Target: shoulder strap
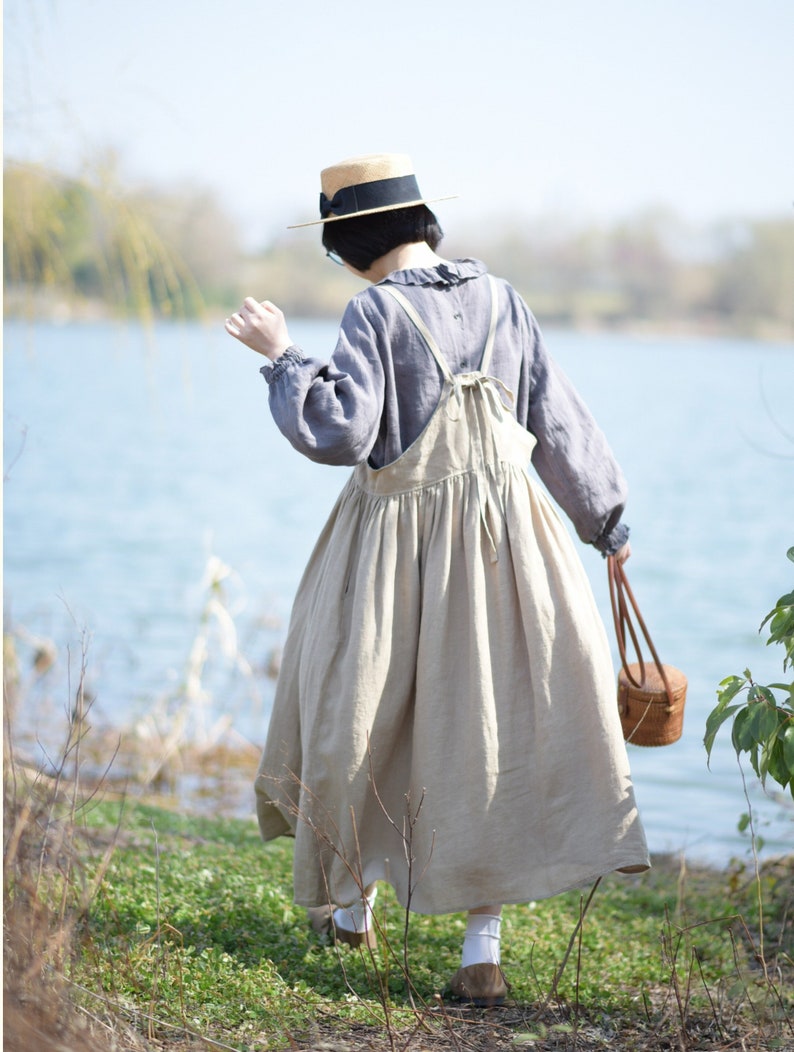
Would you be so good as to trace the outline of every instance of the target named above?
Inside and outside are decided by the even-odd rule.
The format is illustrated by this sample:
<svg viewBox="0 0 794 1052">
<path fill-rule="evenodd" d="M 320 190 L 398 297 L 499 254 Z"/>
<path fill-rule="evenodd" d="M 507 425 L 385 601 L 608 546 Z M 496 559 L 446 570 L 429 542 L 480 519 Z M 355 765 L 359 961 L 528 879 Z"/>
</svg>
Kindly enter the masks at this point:
<svg viewBox="0 0 794 1052">
<path fill-rule="evenodd" d="M 491 315 L 488 333 L 479 371 L 486 375 L 489 367 L 495 340 L 495 334 L 498 315 L 498 292 L 495 280 L 491 274 L 487 274 L 491 295 Z"/>
<path fill-rule="evenodd" d="M 380 286 L 395 299 L 403 308 L 408 316 L 422 336 L 446 379 L 452 380 L 453 376 L 445 359 L 434 338 L 416 310 L 405 295 L 391 285 Z"/>
<path fill-rule="evenodd" d="M 422 336 L 446 378 L 453 379 L 453 375 L 437 343 L 422 319 L 405 295 L 391 285 L 382 284 L 380 287 L 390 294 L 403 308 L 408 316 Z M 490 365 L 495 339 L 495 334 L 498 317 L 498 292 L 495 280 L 492 275 L 487 274 L 491 296 L 491 313 L 488 333 L 480 365 L 480 371 L 485 374 Z"/>
</svg>

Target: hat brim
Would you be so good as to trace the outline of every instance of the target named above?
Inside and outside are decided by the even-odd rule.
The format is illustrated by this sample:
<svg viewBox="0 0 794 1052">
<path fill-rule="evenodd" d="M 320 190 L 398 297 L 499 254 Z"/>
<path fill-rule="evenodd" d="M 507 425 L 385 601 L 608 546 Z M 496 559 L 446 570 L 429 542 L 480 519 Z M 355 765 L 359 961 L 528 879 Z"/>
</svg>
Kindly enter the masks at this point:
<svg viewBox="0 0 794 1052">
<path fill-rule="evenodd" d="M 422 199 L 395 203 L 343 215 L 334 215 L 298 224 L 289 225 L 286 229 L 295 229 L 334 222 L 361 216 L 369 215 L 393 210 L 421 205 L 426 205 L 448 200 L 457 199 L 460 195 L 449 195 L 430 199 Z"/>
</svg>

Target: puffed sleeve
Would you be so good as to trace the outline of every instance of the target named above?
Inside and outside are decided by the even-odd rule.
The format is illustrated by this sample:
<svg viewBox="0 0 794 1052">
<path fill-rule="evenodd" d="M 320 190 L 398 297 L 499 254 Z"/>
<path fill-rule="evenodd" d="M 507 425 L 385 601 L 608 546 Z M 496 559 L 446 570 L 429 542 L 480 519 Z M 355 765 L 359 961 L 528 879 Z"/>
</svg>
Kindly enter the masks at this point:
<svg viewBox="0 0 794 1052">
<path fill-rule="evenodd" d="M 584 402 L 565 375 L 548 354 L 536 320 L 528 311 L 530 370 L 527 427 L 538 440 L 531 459 L 536 471 L 553 497 L 570 518 L 581 540 L 594 546 L 604 554 L 612 554 L 628 540 L 629 528 L 620 521 L 625 505 L 628 490 L 625 478 L 605 438 Z"/>
<path fill-rule="evenodd" d="M 292 347 L 271 366 L 264 366 L 261 371 L 269 385 L 269 405 L 276 424 L 295 449 L 314 461 L 331 465 L 354 465 L 366 459 L 377 436 L 384 400 L 384 372 L 378 351 L 376 333 L 359 300 L 354 298 L 348 305 L 343 317 L 336 347 L 328 363 L 303 355 L 299 348 Z"/>
</svg>

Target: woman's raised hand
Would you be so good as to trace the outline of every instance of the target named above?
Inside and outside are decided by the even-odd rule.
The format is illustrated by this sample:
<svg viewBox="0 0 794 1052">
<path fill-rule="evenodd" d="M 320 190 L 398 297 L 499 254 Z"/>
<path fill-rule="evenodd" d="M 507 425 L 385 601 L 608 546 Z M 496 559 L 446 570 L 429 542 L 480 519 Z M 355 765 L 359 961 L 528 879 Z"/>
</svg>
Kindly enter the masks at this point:
<svg viewBox="0 0 794 1052">
<path fill-rule="evenodd" d="M 260 302 L 249 296 L 245 300 L 240 310 L 225 320 L 225 328 L 228 333 L 253 350 L 273 361 L 279 358 L 291 344 L 283 312 L 270 301 Z"/>
</svg>

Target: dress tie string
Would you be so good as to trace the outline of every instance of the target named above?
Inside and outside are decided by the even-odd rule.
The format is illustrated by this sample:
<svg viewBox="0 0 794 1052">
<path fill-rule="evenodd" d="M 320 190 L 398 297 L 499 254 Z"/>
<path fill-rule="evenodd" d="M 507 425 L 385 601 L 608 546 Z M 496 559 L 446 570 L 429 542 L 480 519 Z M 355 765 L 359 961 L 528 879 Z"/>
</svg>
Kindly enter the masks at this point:
<svg viewBox="0 0 794 1052">
<path fill-rule="evenodd" d="M 490 562 L 497 562 L 499 557 L 496 541 L 491 527 L 493 499 L 491 493 L 492 488 L 485 483 L 494 477 L 494 468 L 499 460 L 499 451 L 495 433 L 514 402 L 514 393 L 497 377 L 474 372 L 452 376 L 448 381 L 450 387 L 445 408 L 451 421 L 459 421 L 464 411 L 464 392 L 468 391 L 473 399 L 475 411 L 470 418 L 470 430 L 477 468 L 475 475 L 479 512 L 482 525 L 490 544 Z M 505 511 L 500 489 L 496 486 L 498 515 L 504 518 Z"/>
<path fill-rule="evenodd" d="M 447 412 L 450 419 L 456 422 L 460 417 L 463 406 L 463 391 L 476 388 L 483 394 L 492 407 L 495 417 L 501 421 L 504 416 L 504 409 L 510 411 L 515 402 L 515 396 L 511 389 L 498 377 L 477 372 L 453 375 L 448 379 L 451 386 L 447 398 Z M 457 412 L 453 414 L 450 410 L 450 404 L 454 396 Z M 501 394 L 497 388 L 501 389 Z"/>
</svg>

